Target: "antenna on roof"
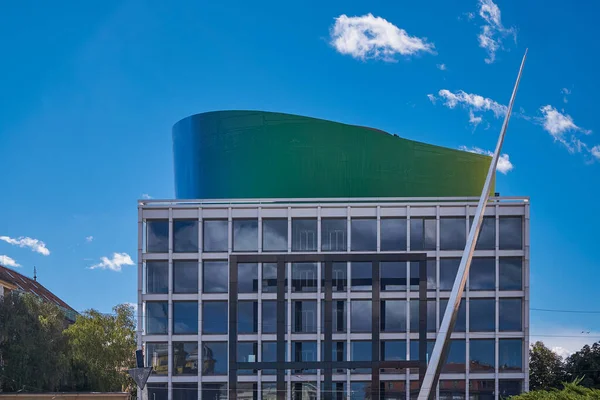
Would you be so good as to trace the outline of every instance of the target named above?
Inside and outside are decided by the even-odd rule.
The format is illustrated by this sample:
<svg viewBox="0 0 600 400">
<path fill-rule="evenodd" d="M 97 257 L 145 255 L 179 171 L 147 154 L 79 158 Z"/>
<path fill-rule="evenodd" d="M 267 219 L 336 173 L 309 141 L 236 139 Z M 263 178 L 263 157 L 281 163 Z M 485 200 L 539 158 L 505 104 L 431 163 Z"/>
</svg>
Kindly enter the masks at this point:
<svg viewBox="0 0 600 400">
<path fill-rule="evenodd" d="M 35 265 L 34 268 L 34 275 L 33 277 L 34 281 L 37 281 L 37 273 Z"/>
</svg>

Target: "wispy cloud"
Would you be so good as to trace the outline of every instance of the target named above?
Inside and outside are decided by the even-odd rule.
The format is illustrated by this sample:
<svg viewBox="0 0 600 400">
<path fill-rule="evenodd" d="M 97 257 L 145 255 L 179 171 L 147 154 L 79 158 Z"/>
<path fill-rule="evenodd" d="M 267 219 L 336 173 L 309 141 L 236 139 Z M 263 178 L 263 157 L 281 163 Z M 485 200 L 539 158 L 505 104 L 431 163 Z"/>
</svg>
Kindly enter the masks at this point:
<svg viewBox="0 0 600 400">
<path fill-rule="evenodd" d="M 469 122 L 475 126 L 482 122 L 482 117 L 474 114 L 477 112 L 486 112 L 491 111 L 497 119 L 498 118 L 505 115 L 507 111 L 507 107 L 494 101 L 494 100 L 475 94 L 467 93 L 462 90 L 452 92 L 446 89 L 443 89 L 438 92 L 438 97 L 428 93 L 428 99 L 434 103 L 439 98 L 443 103 L 443 105 L 451 109 L 452 109 L 459 105 L 469 111 Z"/>
<path fill-rule="evenodd" d="M 94 237 L 92 236 L 87 236 L 85 239 L 87 243 L 91 243 L 94 239 Z"/>
<path fill-rule="evenodd" d="M 378 59 L 388 62 L 395 62 L 395 55 L 408 56 L 423 52 L 434 53 L 434 44 L 428 43 L 427 39 L 409 35 L 405 30 L 398 27 L 381 17 L 375 17 L 370 13 L 362 16 L 349 17 L 343 14 L 336 18 L 334 24 L 330 30 L 330 43 L 341 54 L 350 55 L 354 58 L 362 60 L 371 59 Z"/>
<path fill-rule="evenodd" d="M 600 145 L 593 146 L 590 150 L 591 155 L 597 159 L 600 160 Z"/>
<path fill-rule="evenodd" d="M 567 88 L 563 88 L 562 87 L 561 92 L 563 95 L 563 101 L 564 103 L 568 103 L 568 95 L 569 95 L 573 92 Z"/>
<path fill-rule="evenodd" d="M 496 57 L 496 52 L 503 47 L 502 41 L 507 36 L 512 35 L 516 42 L 516 32 L 515 28 L 505 28 L 502 23 L 501 18 L 501 12 L 498 6 L 491 0 L 479 0 L 479 10 L 478 14 L 484 23 L 481 27 L 481 31 L 478 36 L 479 46 L 487 51 L 488 56 L 485 60 L 486 63 L 490 64 L 494 62 Z"/>
<path fill-rule="evenodd" d="M 13 238 L 6 236 L 0 236 L 0 240 L 4 241 L 12 245 L 18 246 L 22 248 L 29 248 L 33 251 L 41 254 L 47 256 L 50 254 L 49 250 L 44 242 L 34 238 L 26 237 Z"/>
<path fill-rule="evenodd" d="M 15 261 L 15 260 L 10 257 L 6 255 L 0 255 L 0 265 L 6 266 L 8 267 L 12 267 L 16 268 L 22 266 Z"/>
<path fill-rule="evenodd" d="M 546 105 L 540 108 L 543 117 L 537 119 L 537 120 L 549 134 L 553 137 L 555 141 L 559 142 L 565 146 L 570 153 L 579 153 L 585 150 L 588 150 L 588 146 L 578 137 L 582 134 L 585 135 L 591 134 L 590 130 L 583 129 L 575 124 L 571 116 L 561 113 L 557 109 L 550 105 Z"/>
<path fill-rule="evenodd" d="M 443 63 L 441 64 L 437 64 L 436 67 L 440 70 L 444 71 L 447 70 L 447 66 Z"/>
<path fill-rule="evenodd" d="M 504 153 L 505 154 L 501 154 L 498 160 L 497 169 L 501 173 L 506 175 L 509 172 L 514 169 L 514 166 L 511 162 L 508 154 Z M 492 157 L 494 152 L 476 147 L 470 147 L 462 146 L 458 149 L 465 151 L 473 153 L 485 155 Z"/>
<path fill-rule="evenodd" d="M 151 198 L 153 197 L 148 194 L 145 193 L 141 195 L 142 199 L 153 199 Z"/>
<path fill-rule="evenodd" d="M 112 258 L 105 257 L 101 257 L 101 262 L 93 265 L 88 268 L 93 269 L 107 269 L 119 272 L 122 270 L 122 266 L 135 265 L 133 261 L 130 256 L 126 253 L 113 253 Z"/>
</svg>

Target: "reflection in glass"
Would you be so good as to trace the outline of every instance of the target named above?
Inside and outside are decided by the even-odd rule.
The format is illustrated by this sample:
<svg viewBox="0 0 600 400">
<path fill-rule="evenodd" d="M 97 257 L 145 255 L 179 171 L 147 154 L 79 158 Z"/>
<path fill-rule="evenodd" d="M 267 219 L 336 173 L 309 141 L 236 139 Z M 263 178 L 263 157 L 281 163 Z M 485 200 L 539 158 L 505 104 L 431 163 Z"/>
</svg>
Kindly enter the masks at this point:
<svg viewBox="0 0 600 400">
<path fill-rule="evenodd" d="M 405 340 L 389 340 L 387 341 L 381 341 L 381 359 L 385 361 L 401 361 L 406 360 L 406 351 L 407 349 Z"/>
<path fill-rule="evenodd" d="M 158 375 L 168 375 L 168 343 L 164 342 L 158 343 L 153 343 L 147 342 L 145 345 L 145 352 L 144 359 L 146 367 L 153 367 L 152 373 Z"/>
<path fill-rule="evenodd" d="M 440 379 L 439 384 L 439 400 L 465 400 L 465 395 L 466 386 L 464 380 L 444 380 Z"/>
<path fill-rule="evenodd" d="M 358 382 L 352 381 L 350 385 L 350 400 L 365 400 L 373 398 L 371 387 L 371 382 Z"/>
<path fill-rule="evenodd" d="M 499 371 L 521 371 L 522 367 L 523 355 L 522 351 L 523 345 L 522 339 L 499 339 Z"/>
<path fill-rule="evenodd" d="M 413 291 L 417 291 L 419 290 L 420 280 L 420 262 L 416 262 L 412 261 L 414 262 L 409 262 L 409 269 L 410 275 L 409 286 L 410 284 L 409 290 Z"/>
<path fill-rule="evenodd" d="M 277 325 L 276 327 L 277 319 L 277 303 L 275 300 L 271 301 L 262 300 L 262 333 L 276 333 Z"/>
<path fill-rule="evenodd" d="M 463 297 L 460 304 L 454 330 L 456 332 L 466 332 L 466 302 Z M 439 321 L 440 325 L 448 303 L 448 299 L 440 299 L 440 313 L 438 323 Z"/>
<path fill-rule="evenodd" d="M 226 252 L 228 249 L 228 220 L 203 220 L 203 252 Z"/>
<path fill-rule="evenodd" d="M 332 264 L 332 291 L 337 292 L 335 291 L 344 292 L 347 290 L 347 262 L 337 262 Z"/>
<path fill-rule="evenodd" d="M 406 390 L 406 381 L 380 381 L 380 400 L 405 400 L 407 395 Z M 388 373 L 394 373 L 392 369 Z M 418 393 L 418 390 L 416 390 L 415 397 Z M 419 383 L 414 381 L 411 383 Z M 402 373 L 403 369 L 399 371 Z M 400 370 L 395 370 L 397 372 Z M 381 372 L 385 372 L 385 370 Z"/>
<path fill-rule="evenodd" d="M 263 226 L 262 237 L 262 250 L 266 252 L 271 251 L 287 251 L 288 247 L 288 219 L 263 219 L 262 222 Z"/>
<path fill-rule="evenodd" d="M 499 222 L 499 246 L 500 250 L 518 250 L 522 249 L 523 235 L 523 228 L 522 217 L 518 216 L 519 217 L 500 217 Z"/>
<path fill-rule="evenodd" d="M 258 333 L 258 302 L 254 301 L 240 301 L 238 304 L 238 333 L 243 334 Z"/>
<path fill-rule="evenodd" d="M 233 222 L 233 251 L 246 252 L 254 252 L 258 251 L 258 219 L 235 219 Z"/>
<path fill-rule="evenodd" d="M 149 399 L 158 400 L 168 400 L 168 392 L 167 383 L 159 383 L 149 382 L 147 385 L 147 390 Z"/>
<path fill-rule="evenodd" d="M 227 328 L 228 306 L 226 301 L 205 301 L 202 303 L 203 311 L 203 334 L 226 334 L 228 329 Z"/>
<path fill-rule="evenodd" d="M 277 263 L 263 263 L 262 266 L 262 293 L 277 293 Z"/>
<path fill-rule="evenodd" d="M 203 360 L 202 375 L 226 375 L 228 362 L 227 342 L 213 342 L 203 341 Z"/>
<path fill-rule="evenodd" d="M 435 332 L 436 330 L 436 301 L 434 300 L 428 300 L 427 303 L 427 332 Z"/>
<path fill-rule="evenodd" d="M 151 294 L 164 294 L 168 293 L 168 261 L 146 261 L 146 293 Z"/>
<path fill-rule="evenodd" d="M 522 380 L 507 380 L 499 379 L 499 399 L 508 399 L 509 397 L 521 394 L 522 390 Z"/>
<path fill-rule="evenodd" d="M 446 362 L 442 368 L 442 372 L 451 373 L 464 373 L 466 366 L 466 345 L 464 339 L 452 339 L 450 342 L 450 346 Z"/>
<path fill-rule="evenodd" d="M 373 346 L 371 341 L 351 341 L 351 355 L 351 361 L 372 361 L 372 346 Z M 350 373 L 369 373 L 371 372 L 370 368 L 353 368 Z"/>
<path fill-rule="evenodd" d="M 419 332 L 419 301 L 416 299 L 410 299 L 409 301 L 410 317 L 410 331 L 413 332 Z"/>
<path fill-rule="evenodd" d="M 440 250 L 462 250 L 465 248 L 466 240 L 466 233 L 465 218 L 461 217 L 459 218 L 445 217 L 440 219 Z"/>
<path fill-rule="evenodd" d="M 476 250 L 495 250 L 496 232 L 496 221 L 495 217 L 484 217 L 482 225 L 476 245 Z M 470 216 L 469 225 L 469 232 L 472 226 L 474 218 Z"/>
<path fill-rule="evenodd" d="M 487 372 L 493 372 L 495 369 L 495 339 L 470 339 L 470 373 Z"/>
<path fill-rule="evenodd" d="M 316 382 L 293 382 L 292 387 L 291 400 L 317 400 L 317 387 Z"/>
<path fill-rule="evenodd" d="M 372 300 L 351 300 L 351 332 L 355 333 L 360 332 L 371 332 L 372 326 Z"/>
<path fill-rule="evenodd" d="M 198 396 L 198 383 L 173 383 L 172 389 L 173 395 L 173 400 L 197 400 Z"/>
<path fill-rule="evenodd" d="M 254 263 L 239 263 L 238 266 L 238 293 L 258 293 L 258 264 Z"/>
<path fill-rule="evenodd" d="M 351 251 L 377 251 L 377 219 L 351 219 Z"/>
<path fill-rule="evenodd" d="M 227 261 L 203 261 L 203 293 L 227 293 L 228 289 L 228 271 L 229 267 Z"/>
<path fill-rule="evenodd" d="M 149 253 L 166 253 L 169 251 L 168 247 L 168 243 L 169 225 L 168 220 L 148 220 L 146 223 L 146 251 Z"/>
<path fill-rule="evenodd" d="M 351 291 L 372 291 L 372 262 L 351 262 Z"/>
<path fill-rule="evenodd" d="M 244 362 L 253 363 L 258 362 L 258 342 L 238 342 L 237 347 L 237 362 Z M 258 372 L 255 370 L 251 370 L 239 369 L 237 374 L 244 375 L 251 374 L 255 374 Z"/>
<path fill-rule="evenodd" d="M 227 383 L 202 383 L 202 391 L 201 395 L 203 400 L 228 400 L 227 387 Z M 158 400 L 157 398 L 152 400 Z"/>
<path fill-rule="evenodd" d="M 441 258 L 440 261 L 440 290 L 444 290 L 448 291 L 452 290 L 453 285 L 456 278 L 457 273 L 460 262 L 460 258 Z"/>
<path fill-rule="evenodd" d="M 258 400 L 258 392 L 257 387 L 258 389 L 257 383 L 247 382 L 238 382 L 236 386 L 236 399 L 241 400 Z"/>
<path fill-rule="evenodd" d="M 522 331 L 522 299 L 518 298 L 511 299 L 501 298 L 499 301 L 499 331 Z"/>
<path fill-rule="evenodd" d="M 471 379 L 469 385 L 469 394 L 471 400 L 495 400 L 495 382 L 493 379 L 485 380 L 477 380 Z"/>
<path fill-rule="evenodd" d="M 411 251 L 426 250 L 436 250 L 436 220 L 432 218 L 411 218 L 410 223 L 410 227 L 411 231 L 410 236 L 410 245 Z"/>
<path fill-rule="evenodd" d="M 146 302 L 146 334 L 167 334 L 168 322 L 168 302 Z"/>
<path fill-rule="evenodd" d="M 332 312 L 332 333 L 341 333 L 346 331 L 346 302 L 343 300 L 335 300 L 331 302 Z M 325 323 L 325 308 L 326 302 L 321 302 L 321 324 L 324 331 Z"/>
<path fill-rule="evenodd" d="M 427 290 L 429 291 L 433 291 L 437 289 L 437 275 L 436 260 L 434 259 L 428 259 L 427 262 Z"/>
<path fill-rule="evenodd" d="M 173 293 L 198 293 L 198 274 L 199 266 L 198 261 L 194 260 L 195 261 L 173 261 Z"/>
<path fill-rule="evenodd" d="M 517 257 L 499 257 L 499 290 L 522 290 L 523 273 L 522 272 L 522 259 Z"/>
<path fill-rule="evenodd" d="M 264 342 L 263 340 L 262 345 L 261 353 L 262 357 L 261 362 L 277 362 L 277 342 Z M 264 369 L 262 371 L 263 375 L 267 374 L 268 375 L 272 375 L 276 374 L 276 370 Z"/>
<path fill-rule="evenodd" d="M 473 291 L 488 290 L 495 290 L 496 273 L 495 260 L 494 258 L 479 258 L 473 257 L 469 273 L 469 289 Z"/>
<path fill-rule="evenodd" d="M 198 239 L 199 229 L 197 220 L 173 220 L 173 252 L 198 252 Z"/>
<path fill-rule="evenodd" d="M 181 301 L 179 302 L 173 302 L 173 334 L 198 334 L 198 301 Z"/>
<path fill-rule="evenodd" d="M 495 299 L 475 299 L 471 298 L 469 304 L 470 310 L 469 319 L 471 332 L 495 331 Z"/>
<path fill-rule="evenodd" d="M 407 273 L 406 262 L 380 262 L 380 283 L 382 291 L 397 291 L 406 290 L 407 280 Z"/>
<path fill-rule="evenodd" d="M 276 400 L 277 398 L 277 394 L 276 383 L 274 382 L 271 382 L 267 383 L 262 383 L 262 390 L 261 392 L 262 400 Z"/>
<path fill-rule="evenodd" d="M 293 301 L 293 315 L 292 313 L 293 332 L 298 333 L 311 333 L 316 332 L 317 326 L 317 302 L 308 300 L 304 301 Z"/>
<path fill-rule="evenodd" d="M 304 252 L 309 251 L 317 251 L 317 219 L 292 219 L 292 251 Z"/>
<path fill-rule="evenodd" d="M 321 221 L 321 247 L 322 251 L 347 251 L 347 218 L 323 218 Z"/>
<path fill-rule="evenodd" d="M 173 342 L 173 375 L 198 375 L 198 342 Z"/>
<path fill-rule="evenodd" d="M 404 218 L 382 218 L 380 221 L 380 247 L 381 251 L 405 251 L 407 248 L 407 220 Z"/>
<path fill-rule="evenodd" d="M 419 360 L 419 341 L 417 340 L 411 340 L 410 343 L 410 355 L 409 360 Z M 435 342 L 434 340 L 427 340 L 426 360 L 428 360 L 431 356 Z"/>
<path fill-rule="evenodd" d="M 407 326 L 407 319 L 406 300 L 382 300 L 381 304 L 380 323 L 382 332 L 406 332 Z"/>
<path fill-rule="evenodd" d="M 317 361 L 317 341 L 292 341 L 292 361 L 297 362 L 313 362 Z M 298 373 L 316 373 L 316 369 L 304 369 L 302 370 L 294 370 Z"/>
<path fill-rule="evenodd" d="M 292 271 L 292 292 L 317 292 L 317 263 L 292 263 L 291 267 Z"/>
</svg>

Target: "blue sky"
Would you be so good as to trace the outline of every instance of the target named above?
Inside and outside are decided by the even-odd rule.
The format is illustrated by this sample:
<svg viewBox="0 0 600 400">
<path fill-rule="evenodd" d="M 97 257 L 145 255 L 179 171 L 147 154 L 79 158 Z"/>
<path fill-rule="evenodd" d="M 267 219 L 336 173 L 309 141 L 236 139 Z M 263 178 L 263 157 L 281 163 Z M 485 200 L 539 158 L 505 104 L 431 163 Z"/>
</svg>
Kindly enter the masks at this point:
<svg viewBox="0 0 600 400">
<path fill-rule="evenodd" d="M 404 137 L 449 147 L 492 150 L 525 47 L 529 54 L 503 152 L 505 173 L 498 174 L 498 189 L 502 195 L 531 196 L 531 307 L 547 309 L 598 310 L 590 299 L 600 276 L 596 257 L 600 160 L 600 134 L 593 98 L 600 88 L 597 72 L 600 28 L 596 25 L 600 4 L 593 2 L 526 1 L 392 2 L 337 1 L 293 3 L 279 1 L 155 2 L 106 0 L 102 2 L 13 2 L 0 13 L 0 44 L 4 54 L 0 66 L 0 153 L 2 157 L 0 231 L 0 253 L 21 266 L 17 270 L 31 276 L 35 264 L 40 281 L 78 310 L 94 307 L 107 312 L 115 303 L 136 301 L 136 268 L 125 264 L 136 261 L 136 200 L 146 193 L 157 199 L 174 197 L 170 128 L 177 120 L 194 113 L 223 109 L 257 109 L 294 113 L 379 128 Z M 594 314 L 531 312 L 532 337 L 575 351 L 583 343 L 600 338 L 600 321 Z M 89 267 L 102 262 L 122 271 Z"/>
</svg>

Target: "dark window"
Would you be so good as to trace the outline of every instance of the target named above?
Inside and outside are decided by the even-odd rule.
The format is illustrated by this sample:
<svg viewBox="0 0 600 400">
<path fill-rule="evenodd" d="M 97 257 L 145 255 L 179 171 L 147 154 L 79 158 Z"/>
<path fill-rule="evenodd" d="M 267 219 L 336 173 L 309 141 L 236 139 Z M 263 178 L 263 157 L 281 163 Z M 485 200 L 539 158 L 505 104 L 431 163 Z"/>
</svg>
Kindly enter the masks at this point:
<svg viewBox="0 0 600 400">
<path fill-rule="evenodd" d="M 355 333 L 362 332 L 371 332 L 372 326 L 372 300 L 351 300 L 351 332 Z"/>
<path fill-rule="evenodd" d="M 238 293 L 258 293 L 258 264 L 254 263 L 239 263 L 238 266 Z"/>
<path fill-rule="evenodd" d="M 344 262 L 332 263 L 332 291 L 346 292 L 347 288 L 347 263 Z"/>
<path fill-rule="evenodd" d="M 406 381 L 380 381 L 380 400 L 402 400 L 406 399 Z M 411 398 L 418 396 L 418 386 L 414 393 Z M 418 381 L 412 381 L 411 384 L 413 386 L 418 385 Z M 396 373 L 404 371 L 402 370 L 396 370 Z"/>
<path fill-rule="evenodd" d="M 258 362 L 258 342 L 237 342 L 237 362 Z M 246 370 L 240 369 L 237 373 L 241 375 L 256 374 L 258 370 Z"/>
<path fill-rule="evenodd" d="M 277 303 L 275 300 L 271 301 L 266 301 L 262 300 L 262 333 L 276 333 L 277 325 L 276 327 L 277 319 Z M 287 321 L 284 322 L 287 324 Z"/>
<path fill-rule="evenodd" d="M 486 290 L 495 290 L 496 273 L 495 262 L 495 258 L 473 258 L 469 273 L 469 289 L 473 291 Z"/>
<path fill-rule="evenodd" d="M 277 293 L 277 264 L 273 263 L 263 263 L 262 266 L 262 293 Z"/>
<path fill-rule="evenodd" d="M 202 303 L 203 309 L 203 334 L 226 334 L 228 326 L 228 305 L 226 301 L 206 301 Z"/>
<path fill-rule="evenodd" d="M 499 301 L 499 331 L 522 331 L 522 300 L 519 298 L 511 299 L 501 298 Z"/>
<path fill-rule="evenodd" d="M 445 217 L 440 219 L 440 250 L 464 250 L 466 242 L 466 231 L 465 218 L 457 218 Z"/>
<path fill-rule="evenodd" d="M 372 341 L 351 341 L 351 361 L 372 361 Z"/>
<path fill-rule="evenodd" d="M 153 294 L 164 294 L 168 293 L 168 261 L 146 261 L 146 293 Z"/>
<path fill-rule="evenodd" d="M 439 380 L 439 400 L 465 400 L 465 392 L 466 388 L 464 380 Z"/>
<path fill-rule="evenodd" d="M 406 262 L 380 262 L 380 283 L 382 291 L 402 291 L 406 290 L 407 284 L 407 273 Z"/>
<path fill-rule="evenodd" d="M 450 341 L 450 345 L 446 362 L 442 369 L 442 372 L 449 373 L 464 373 L 466 365 L 466 343 L 464 339 L 453 339 Z"/>
<path fill-rule="evenodd" d="M 407 220 L 404 218 L 382 218 L 380 221 L 380 247 L 381 251 L 405 251 L 407 248 Z"/>
<path fill-rule="evenodd" d="M 417 340 L 411 340 L 410 343 L 410 355 L 409 360 L 419 360 L 419 341 Z M 426 360 L 429 360 L 431 356 L 435 342 L 434 340 L 427 340 Z"/>
<path fill-rule="evenodd" d="M 316 382 L 292 382 L 291 393 L 291 400 L 317 400 L 317 387 Z"/>
<path fill-rule="evenodd" d="M 238 304 L 238 334 L 243 334 L 258 333 L 258 302 L 254 301 L 239 301 Z"/>
<path fill-rule="evenodd" d="M 298 333 L 311 333 L 316 332 L 317 326 L 317 301 L 293 301 L 293 312 L 292 316 L 293 332 Z"/>
<path fill-rule="evenodd" d="M 186 301 L 180 302 L 173 302 L 173 334 L 198 334 L 198 302 Z"/>
<path fill-rule="evenodd" d="M 173 400 L 197 400 L 198 396 L 198 383 L 173 383 L 172 389 L 173 391 Z"/>
<path fill-rule="evenodd" d="M 495 217 L 484 217 L 483 220 L 478 239 L 476 243 L 476 250 L 495 250 L 496 232 L 496 222 Z M 469 232 L 472 227 L 474 218 L 470 216 L 469 225 Z"/>
<path fill-rule="evenodd" d="M 197 220 L 173 220 L 173 251 L 177 253 L 180 252 L 198 252 L 198 239 L 199 229 Z"/>
<path fill-rule="evenodd" d="M 236 399 L 245 400 L 258 400 L 258 384 L 250 382 L 238 382 L 236 386 Z"/>
<path fill-rule="evenodd" d="M 167 383 L 152 383 L 152 382 L 147 384 L 148 398 L 154 400 L 168 400 L 168 392 Z"/>
<path fill-rule="evenodd" d="M 477 373 L 494 372 L 495 368 L 495 343 L 494 339 L 470 339 L 470 373 Z"/>
<path fill-rule="evenodd" d="M 174 293 L 198 293 L 198 274 L 199 266 L 198 261 L 173 261 L 173 277 Z"/>
<path fill-rule="evenodd" d="M 317 361 L 317 341 L 292 341 L 292 361 L 297 362 L 313 362 Z M 296 370 L 297 372 L 312 373 L 316 373 L 316 370 L 312 369 L 305 369 L 303 370 Z"/>
<path fill-rule="evenodd" d="M 411 251 L 426 250 L 436 250 L 436 220 L 432 218 L 425 219 L 423 218 L 410 218 L 410 227 L 411 231 L 410 236 L 410 245 Z"/>
<path fill-rule="evenodd" d="M 203 220 L 203 252 L 226 252 L 228 249 L 228 220 Z"/>
<path fill-rule="evenodd" d="M 288 219 L 262 219 L 263 229 L 262 233 L 263 249 L 264 252 L 273 251 L 287 251 L 288 247 Z"/>
<path fill-rule="evenodd" d="M 382 332 L 406 332 L 407 326 L 407 321 L 406 300 L 382 300 L 381 304 L 380 323 Z"/>
<path fill-rule="evenodd" d="M 466 303 L 465 299 L 462 299 L 460 304 L 458 313 L 454 329 L 455 332 L 466 332 Z M 448 299 L 440 299 L 440 308 L 439 323 L 441 324 L 448 302 Z"/>
<path fill-rule="evenodd" d="M 518 250 L 522 249 L 523 241 L 523 228 L 522 217 L 518 216 L 519 217 L 500 217 L 499 222 L 499 246 L 500 250 Z"/>
<path fill-rule="evenodd" d="M 227 261 L 203 261 L 203 293 L 227 293 L 228 289 L 228 271 L 229 267 Z"/>
<path fill-rule="evenodd" d="M 409 299 L 410 319 L 410 331 L 413 332 L 419 332 L 419 301 L 416 299 L 411 299 L 410 301 Z"/>
<path fill-rule="evenodd" d="M 377 219 L 351 219 L 351 251 L 377 251 Z"/>
<path fill-rule="evenodd" d="M 469 321 L 470 323 L 470 332 L 474 332 L 495 331 L 495 299 L 475 299 L 471 298 L 469 303 L 470 311 Z"/>
<path fill-rule="evenodd" d="M 413 291 L 417 291 L 419 290 L 420 280 L 420 263 L 418 262 L 410 262 L 409 265 L 410 278 L 409 283 L 409 290 Z"/>
<path fill-rule="evenodd" d="M 227 387 L 227 383 L 202 383 L 202 400 L 227 400 L 228 398 Z"/>
<path fill-rule="evenodd" d="M 331 218 L 325 219 L 325 218 L 321 220 L 321 247 L 322 251 L 347 251 L 347 218 Z"/>
<path fill-rule="evenodd" d="M 203 358 L 202 375 L 227 375 L 227 370 L 228 361 L 227 343 L 225 342 L 211 342 L 203 341 Z"/>
<path fill-rule="evenodd" d="M 522 367 L 523 355 L 522 351 L 523 349 L 523 343 L 521 339 L 499 339 L 499 371 L 521 371 Z"/>
<path fill-rule="evenodd" d="M 146 251 L 150 253 L 166 253 L 170 250 L 168 248 L 169 238 L 169 225 L 168 220 L 148 220 L 146 224 Z"/>
<path fill-rule="evenodd" d="M 391 340 L 389 341 L 381 341 L 381 360 L 386 361 L 401 361 L 406 360 L 406 351 L 407 349 L 405 340 Z"/>
<path fill-rule="evenodd" d="M 523 263 L 521 258 L 501 257 L 499 259 L 499 290 L 522 290 L 523 275 L 522 266 Z"/>
<path fill-rule="evenodd" d="M 337 333 L 346 332 L 346 302 L 343 300 L 335 300 L 331 302 L 332 312 L 332 332 Z M 321 304 L 321 322 L 322 328 L 324 331 L 325 321 L 325 303 L 324 300 Z"/>
<path fill-rule="evenodd" d="M 436 260 L 434 259 L 428 259 L 427 262 L 427 290 L 430 291 L 435 291 L 437 288 L 437 273 Z"/>
<path fill-rule="evenodd" d="M 291 267 L 292 271 L 292 292 L 317 292 L 317 280 L 318 276 L 316 263 L 292 263 Z"/>
<path fill-rule="evenodd" d="M 522 380 L 507 380 L 499 379 L 499 399 L 508 399 L 509 397 L 521 394 L 522 390 Z"/>
<path fill-rule="evenodd" d="M 173 375 L 198 375 L 198 342 L 173 342 Z"/>
<path fill-rule="evenodd" d="M 350 385 L 350 400 L 363 400 L 372 399 L 373 397 L 372 395 L 371 382 L 357 382 L 353 381 Z"/>
<path fill-rule="evenodd" d="M 265 342 L 263 341 L 261 346 L 262 346 L 261 352 L 262 356 L 262 362 L 277 362 L 277 342 Z M 262 372 L 263 375 L 272 375 L 276 374 L 276 370 L 267 369 L 263 369 Z M 287 344 L 286 347 L 287 349 Z"/>
<path fill-rule="evenodd" d="M 317 251 L 317 219 L 292 219 L 292 251 L 304 252 L 309 251 Z"/>
<path fill-rule="evenodd" d="M 246 252 L 254 252 L 258 251 L 258 219 L 235 219 L 233 222 L 233 251 Z"/>
<path fill-rule="evenodd" d="M 147 319 L 146 334 L 167 334 L 168 324 L 168 302 L 146 302 L 146 313 Z"/>
<path fill-rule="evenodd" d="M 460 258 L 441 258 L 440 261 L 440 290 L 448 291 L 452 290 L 453 285 L 457 274 L 460 263 Z"/>
<path fill-rule="evenodd" d="M 351 262 L 351 291 L 372 291 L 372 262 Z"/>
<path fill-rule="evenodd" d="M 427 332 L 435 332 L 436 330 L 436 302 L 435 300 L 431 301 L 427 301 Z M 417 300 L 412 300 L 415 301 Z"/>
<path fill-rule="evenodd" d="M 145 355 L 144 355 L 146 367 L 153 367 L 152 373 L 158 375 L 168 375 L 168 343 L 164 342 L 162 343 L 146 343 L 145 346 Z"/>
<path fill-rule="evenodd" d="M 475 380 L 471 379 L 469 385 L 469 394 L 470 400 L 495 400 L 495 382 L 493 379 L 487 380 Z"/>
<path fill-rule="evenodd" d="M 277 386 L 275 382 L 271 382 L 273 383 L 262 383 L 262 389 L 261 393 L 262 397 L 262 400 L 276 400 L 277 398 Z"/>
</svg>

